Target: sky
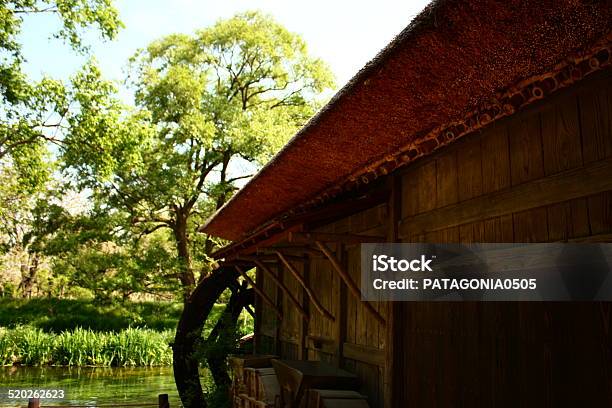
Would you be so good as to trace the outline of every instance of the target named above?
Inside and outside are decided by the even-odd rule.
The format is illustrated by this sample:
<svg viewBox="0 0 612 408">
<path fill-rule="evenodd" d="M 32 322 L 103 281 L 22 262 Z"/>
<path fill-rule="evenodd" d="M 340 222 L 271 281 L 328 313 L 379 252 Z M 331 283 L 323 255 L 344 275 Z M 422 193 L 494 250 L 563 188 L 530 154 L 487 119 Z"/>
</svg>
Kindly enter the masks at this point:
<svg viewBox="0 0 612 408">
<path fill-rule="evenodd" d="M 136 50 L 165 35 L 173 33 L 190 33 L 245 10 L 260 10 L 271 15 L 291 31 L 302 35 L 308 45 L 311 54 L 322 59 L 328 63 L 336 77 L 338 89 L 343 85 L 401 31 L 427 4 L 429 0 L 310 0 L 304 1 L 288 0 L 114 0 L 125 27 L 113 42 L 102 42 L 96 35 L 87 35 L 86 39 L 106 78 L 120 81 L 124 79 L 127 61 Z M 28 16 L 24 22 L 21 38 L 24 46 L 23 50 L 27 61 L 25 70 L 34 80 L 44 75 L 66 80 L 87 60 L 88 56 L 79 56 L 61 42 L 49 38 L 57 26 L 57 21 L 45 16 Z"/>
<path fill-rule="evenodd" d="M 20 37 L 26 62 L 24 70 L 34 81 L 45 75 L 58 79 L 67 80 L 93 55 L 106 78 L 116 81 L 119 86 L 119 95 L 125 104 L 133 103 L 133 91 L 119 85 L 125 78 L 128 59 L 139 49 L 168 34 L 179 33 L 191 34 L 197 30 L 212 25 L 217 21 L 248 10 L 258 10 L 270 14 L 289 30 L 302 36 L 306 42 L 310 53 L 328 63 L 336 79 L 336 91 L 340 88 L 412 21 L 415 17 L 431 0 L 211 0 L 114 0 L 115 5 L 125 26 L 114 41 L 102 41 L 94 30 L 85 34 L 85 43 L 91 47 L 88 55 L 79 55 L 61 41 L 50 38 L 58 28 L 58 20 L 47 15 L 29 15 L 24 21 Z M 247 174 L 254 171 L 250 163 L 234 163 L 231 172 L 238 174 Z M 237 183 L 241 187 L 249 181 L 245 179 Z"/>
</svg>

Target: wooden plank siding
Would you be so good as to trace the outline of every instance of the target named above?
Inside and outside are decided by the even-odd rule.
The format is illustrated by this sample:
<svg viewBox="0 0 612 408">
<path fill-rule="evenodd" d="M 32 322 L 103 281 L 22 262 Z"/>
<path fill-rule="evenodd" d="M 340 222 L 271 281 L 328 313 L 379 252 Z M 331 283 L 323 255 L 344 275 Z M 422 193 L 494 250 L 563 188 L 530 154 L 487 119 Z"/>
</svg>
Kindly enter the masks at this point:
<svg viewBox="0 0 612 408">
<path fill-rule="evenodd" d="M 303 318 L 288 296 L 282 296 L 282 309 L 283 319 L 280 324 L 279 334 L 281 349 L 281 355 L 288 359 L 299 359 L 301 353 L 303 348 L 303 339 L 302 324 Z M 303 289 L 299 283 L 291 273 L 283 265 L 279 263 L 277 269 L 281 280 L 298 301 L 303 303 Z M 303 274 L 303 264 L 294 262 L 293 264 L 295 268 L 299 273 Z"/>
<path fill-rule="evenodd" d="M 334 315 L 335 321 L 324 318 L 311 304 L 297 281 L 283 267 L 277 269 L 282 279 L 309 312 L 308 324 L 269 279 L 258 272 L 257 278 L 268 295 L 283 309 L 283 319 L 280 323 L 267 305 L 257 302 L 256 336 L 257 352 L 278 353 L 282 358 L 320 360 L 357 373 L 370 407 L 437 406 L 612 406 L 612 309 L 609 303 L 474 303 L 372 302 L 388 324 L 383 328 L 345 286 L 326 258 L 309 255 L 304 263 L 293 262 L 324 307 Z M 502 242 L 601 241 L 612 238 L 612 73 L 607 71 L 468 136 L 433 154 L 387 176 L 392 192 L 389 202 L 346 217 L 314 230 L 318 232 L 387 236 L 390 241 L 454 243 L 463 242 Z M 361 284 L 359 245 L 328 244 L 357 285 Z"/>
<path fill-rule="evenodd" d="M 350 294 L 328 260 L 323 257 L 310 256 L 305 263 L 292 263 L 304 277 L 322 305 L 334 315 L 335 321 L 330 321 L 313 308 L 303 290 L 293 276 L 283 267 L 273 268 L 294 295 L 303 302 L 305 309 L 309 311 L 309 322 L 305 321 L 293 306 L 264 274 L 258 273 L 257 278 L 266 292 L 282 308 L 283 320 L 277 324 L 275 314 L 263 302 L 257 302 L 258 311 L 256 320 L 258 352 L 274 353 L 285 359 L 303 359 L 324 361 L 356 373 L 360 379 L 360 391 L 367 396 L 371 407 L 382 407 L 384 395 L 384 347 L 387 333 L 365 308 L 361 302 Z M 368 235 L 385 235 L 388 227 L 386 204 L 375 207 L 339 220 L 316 230 L 318 232 L 363 234 Z M 360 286 L 360 253 L 358 244 L 348 245 L 330 244 L 356 284 Z M 386 303 L 372 302 L 383 318 L 386 314 Z M 270 346 L 276 341 L 275 347 Z"/>
<path fill-rule="evenodd" d="M 402 174 L 402 207 L 400 235 L 404 242 L 544 242 L 573 240 L 596 241 L 612 233 L 612 80 L 609 72 L 592 81 L 586 82 L 506 120 L 500 121 L 407 169 Z M 608 302 L 576 303 L 441 303 L 401 303 L 394 317 L 393 337 L 400 338 L 401 353 L 396 353 L 398 361 L 394 369 L 393 406 L 576 406 L 612 406 L 612 337 L 609 328 L 612 323 L 612 308 Z"/>
<path fill-rule="evenodd" d="M 612 107 L 612 80 L 608 71 L 605 76 L 575 87 L 522 113 L 492 124 L 480 132 L 468 136 L 437 154 L 414 165 L 402 173 L 402 195 L 400 237 L 406 241 L 417 241 L 427 237 L 444 237 L 458 226 L 461 238 L 472 240 L 495 234 L 512 242 L 509 231 L 530 241 L 557 241 L 610 232 L 610 194 L 612 190 Z M 501 230 L 494 232 L 490 228 L 505 229 L 505 234 L 499 235 Z"/>
<path fill-rule="evenodd" d="M 262 354 L 274 354 L 278 352 L 279 342 L 279 322 L 277 317 L 271 307 L 261 300 L 259 296 L 256 296 L 255 309 L 256 316 L 255 323 L 255 346 L 257 351 Z M 270 278 L 266 278 L 265 274 L 256 268 L 256 282 L 268 296 L 277 306 L 279 303 L 278 294 L 276 286 Z"/>
<path fill-rule="evenodd" d="M 313 347 L 309 349 L 308 356 L 310 360 L 322 360 L 353 372 L 359 376 L 361 384 L 361 392 L 368 396 L 370 407 L 382 407 L 384 395 L 384 364 L 379 358 L 376 365 L 370 356 L 362 358 L 366 353 L 359 354 L 358 350 L 383 350 L 386 332 L 375 319 L 365 308 L 362 303 L 348 292 L 345 285 L 325 258 L 311 258 L 310 274 L 317 282 L 312 281 L 313 289 L 319 296 L 324 306 L 334 313 L 335 322 L 331 322 L 319 314 L 312 311 L 308 332 L 309 337 L 323 339 L 319 348 Z M 336 221 L 316 231 L 318 232 L 347 233 L 370 235 L 386 235 L 386 205 L 381 205 Z M 332 246 L 355 283 L 359 286 L 361 282 L 360 275 L 360 253 L 358 244 L 346 245 L 338 245 Z M 385 316 L 386 303 L 372 302 L 378 312 Z M 344 346 L 348 347 L 345 354 Z"/>
</svg>

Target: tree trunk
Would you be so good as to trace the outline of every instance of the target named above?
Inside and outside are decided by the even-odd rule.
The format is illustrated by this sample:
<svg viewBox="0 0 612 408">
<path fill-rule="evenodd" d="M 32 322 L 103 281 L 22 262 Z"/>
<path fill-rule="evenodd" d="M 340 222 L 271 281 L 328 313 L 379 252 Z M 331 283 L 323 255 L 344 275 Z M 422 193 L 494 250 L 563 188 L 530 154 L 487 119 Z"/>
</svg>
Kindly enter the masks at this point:
<svg viewBox="0 0 612 408">
<path fill-rule="evenodd" d="M 212 309 L 215 302 L 222 292 L 236 281 L 238 274 L 234 268 L 228 267 L 220 269 L 201 280 L 185 304 L 178 326 L 173 347 L 173 364 L 175 381 L 181 400 L 185 408 L 195 408 L 206 407 L 198 371 L 199 363 L 194 354 L 198 342 L 201 338 L 202 329 Z"/>
<path fill-rule="evenodd" d="M 34 254 L 32 258 L 28 255 L 28 260 L 24 263 L 21 264 L 21 281 L 18 287 L 21 289 L 23 298 L 31 298 L 33 288 L 38 270 L 39 262 L 38 254 Z"/>
<path fill-rule="evenodd" d="M 179 277 L 183 290 L 183 296 L 184 302 L 187 302 L 191 293 L 195 286 L 195 279 L 191 263 L 187 230 L 187 216 L 180 211 L 177 211 L 176 218 L 176 224 L 173 232 L 174 232 L 177 249 L 179 263 L 181 269 L 179 273 Z"/>
</svg>

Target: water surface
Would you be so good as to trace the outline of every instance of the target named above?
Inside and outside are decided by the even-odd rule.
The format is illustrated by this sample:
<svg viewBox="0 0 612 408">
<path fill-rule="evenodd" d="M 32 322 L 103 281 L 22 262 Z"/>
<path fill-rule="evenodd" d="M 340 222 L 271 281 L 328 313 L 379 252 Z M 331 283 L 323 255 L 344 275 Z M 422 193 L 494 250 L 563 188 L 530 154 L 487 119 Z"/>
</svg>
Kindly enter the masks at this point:
<svg viewBox="0 0 612 408">
<path fill-rule="evenodd" d="M 40 405 L 49 406 L 84 405 L 93 407 L 99 405 L 110 404 L 157 403 L 158 394 L 169 394 L 170 407 L 179 407 L 180 403 L 174 381 L 172 367 L 146 367 L 124 368 L 84 367 L 0 367 L 0 407 L 27 406 L 27 400 L 7 400 L 7 389 L 41 388 L 46 389 L 63 389 L 66 397 L 62 400 L 42 400 Z"/>
</svg>

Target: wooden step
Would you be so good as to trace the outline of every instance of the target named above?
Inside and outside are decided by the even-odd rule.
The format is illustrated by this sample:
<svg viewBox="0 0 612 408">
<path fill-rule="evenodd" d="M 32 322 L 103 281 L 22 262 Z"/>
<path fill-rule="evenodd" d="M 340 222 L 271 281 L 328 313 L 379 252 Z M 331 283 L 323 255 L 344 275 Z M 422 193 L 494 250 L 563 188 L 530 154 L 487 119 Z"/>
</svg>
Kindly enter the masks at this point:
<svg viewBox="0 0 612 408">
<path fill-rule="evenodd" d="M 353 390 L 335 390 L 313 389 L 309 389 L 307 397 L 307 408 L 369 408 L 367 397 Z"/>
</svg>

